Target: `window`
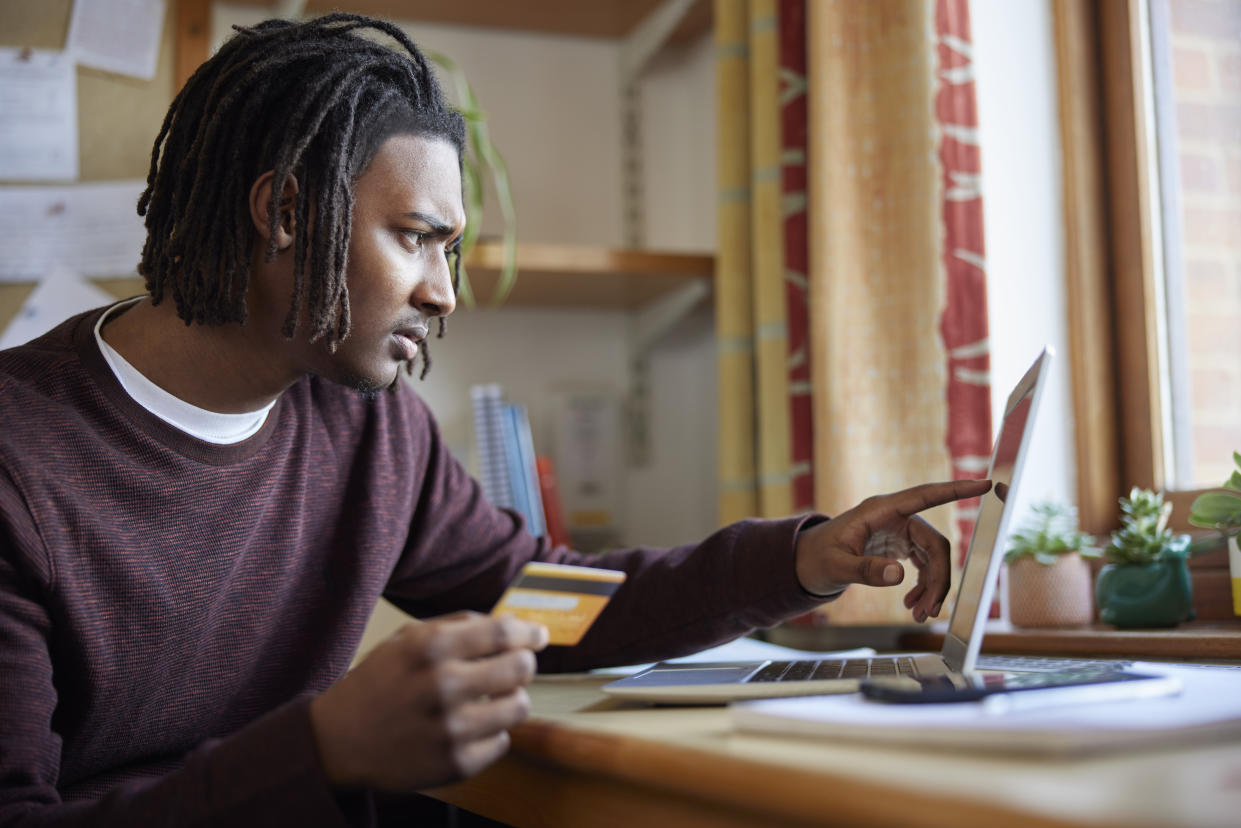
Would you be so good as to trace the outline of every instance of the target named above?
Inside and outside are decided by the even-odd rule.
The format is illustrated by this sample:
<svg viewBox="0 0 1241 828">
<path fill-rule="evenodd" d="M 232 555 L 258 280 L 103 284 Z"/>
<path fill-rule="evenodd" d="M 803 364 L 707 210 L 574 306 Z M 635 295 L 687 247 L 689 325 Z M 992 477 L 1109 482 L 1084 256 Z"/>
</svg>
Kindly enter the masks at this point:
<svg viewBox="0 0 1241 828">
<path fill-rule="evenodd" d="M 1154 121 L 1162 243 L 1162 263 L 1167 385 L 1167 486 L 1178 489 L 1218 486 L 1233 470 L 1232 450 L 1241 450 L 1241 2 L 1218 0 L 1148 0 L 1149 63 Z"/>
<path fill-rule="evenodd" d="M 1134 485 L 1166 491 L 1175 504 L 1173 522 L 1183 527 L 1196 490 L 1222 483 L 1234 448 L 1241 451 L 1241 92 L 1241 5 L 1229 0 L 1055 0 L 1065 193 L 1068 294 L 1080 506 L 1083 528 L 1101 534 L 1117 525 L 1116 499 Z"/>
</svg>

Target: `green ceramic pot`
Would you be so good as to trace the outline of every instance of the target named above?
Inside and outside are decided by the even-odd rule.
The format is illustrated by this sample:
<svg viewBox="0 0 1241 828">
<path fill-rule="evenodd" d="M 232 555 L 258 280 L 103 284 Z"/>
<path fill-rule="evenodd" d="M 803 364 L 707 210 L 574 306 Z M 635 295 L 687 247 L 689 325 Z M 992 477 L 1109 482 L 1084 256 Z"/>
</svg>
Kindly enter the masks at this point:
<svg viewBox="0 0 1241 828">
<path fill-rule="evenodd" d="M 1095 585 L 1095 596 L 1102 622 L 1121 627 L 1173 627 L 1194 617 L 1192 586 L 1186 560 L 1181 556 L 1150 564 L 1107 564 L 1100 572 Z"/>
</svg>

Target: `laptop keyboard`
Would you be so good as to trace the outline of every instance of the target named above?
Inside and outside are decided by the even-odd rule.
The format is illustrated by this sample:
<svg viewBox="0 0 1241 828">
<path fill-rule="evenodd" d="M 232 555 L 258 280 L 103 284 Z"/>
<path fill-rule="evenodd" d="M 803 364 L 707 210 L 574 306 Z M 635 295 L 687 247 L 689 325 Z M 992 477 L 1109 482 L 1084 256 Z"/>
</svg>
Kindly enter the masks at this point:
<svg viewBox="0 0 1241 828">
<path fill-rule="evenodd" d="M 1098 659 L 1059 657 L 1001 655 L 979 655 L 974 669 L 1022 672 L 1059 672 L 1077 670 L 1095 670 L 1099 669 L 1116 670 L 1125 670 L 1133 667 L 1134 661 L 1120 658 L 1112 659 Z M 1241 664 L 1231 663 L 1189 662 L 1176 661 L 1171 663 L 1181 667 L 1209 670 L 1241 670 Z M 1149 659 L 1158 661 L 1164 659 Z"/>
<path fill-rule="evenodd" d="M 1132 661 L 1120 659 L 1097 659 L 1033 656 L 995 655 L 980 655 L 977 659 L 974 669 L 983 670 L 1030 672 L 1058 672 L 1068 670 L 1091 668 L 1100 668 L 1122 670 L 1132 666 Z"/>
<path fill-rule="evenodd" d="M 804 660 L 772 662 L 747 679 L 745 683 L 756 682 L 812 681 L 842 679 L 860 679 L 879 676 L 914 676 L 913 658 L 901 658 Z"/>
</svg>

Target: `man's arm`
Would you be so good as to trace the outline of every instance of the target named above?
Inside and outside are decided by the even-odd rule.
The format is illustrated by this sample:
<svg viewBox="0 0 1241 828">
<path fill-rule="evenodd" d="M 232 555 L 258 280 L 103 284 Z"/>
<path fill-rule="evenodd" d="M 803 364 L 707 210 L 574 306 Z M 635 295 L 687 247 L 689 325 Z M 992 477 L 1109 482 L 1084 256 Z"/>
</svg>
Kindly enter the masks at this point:
<svg viewBox="0 0 1241 828">
<path fill-rule="evenodd" d="M 90 677 L 54 675 L 52 650 L 56 635 L 48 601 L 52 574 L 32 552 L 40 548 L 39 536 L 11 485 L 0 486 L 0 826 L 72 826 L 200 825 L 261 826 L 290 822 L 306 826 L 343 826 L 350 823 L 348 811 L 366 803 L 335 795 L 322 769 L 310 718 L 308 698 L 297 699 L 225 739 L 205 741 L 185 757 L 179 769 L 155 780 L 136 772 L 126 782 L 124 768 L 106 769 L 119 783 L 104 799 L 63 801 L 57 785 L 61 783 L 63 738 L 56 730 L 55 718 L 72 719 L 73 711 L 57 707 L 68 702 L 58 695 L 58 686 L 88 681 Z"/>
<path fill-rule="evenodd" d="M 700 543 L 665 549 L 643 547 L 589 556 L 530 537 L 513 513 L 493 507 L 482 495 L 480 488 L 443 446 L 431 415 L 417 399 L 412 408 L 425 422 L 408 432 L 419 435 L 423 474 L 407 547 L 384 594 L 409 613 L 423 618 L 447 611 L 451 600 L 478 611 L 488 611 L 523 564 L 530 559 L 624 570 L 629 576 L 582 641 L 572 648 L 548 647 L 537 659 L 542 671 L 567 671 L 656 660 L 686 654 L 789 619 L 835 597 L 850 583 L 890 586 L 902 578 L 901 563 L 873 554 L 866 544 L 880 532 L 906 540 L 900 548 L 911 552 L 920 578 L 905 600 L 920 620 L 931 614 L 947 592 L 950 568 L 947 540 L 914 514 L 935 504 L 980 494 L 990 486 L 987 481 L 962 481 L 924 486 L 872 498 L 833 519 L 812 515 L 775 520 L 745 520 L 720 529 Z"/>
</svg>

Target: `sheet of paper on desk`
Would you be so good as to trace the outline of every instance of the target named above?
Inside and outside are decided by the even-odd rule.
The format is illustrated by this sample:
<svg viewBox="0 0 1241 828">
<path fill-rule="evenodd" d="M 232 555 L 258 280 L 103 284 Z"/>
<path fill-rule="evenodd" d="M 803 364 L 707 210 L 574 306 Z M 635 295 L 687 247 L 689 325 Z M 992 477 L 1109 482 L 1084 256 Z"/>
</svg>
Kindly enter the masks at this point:
<svg viewBox="0 0 1241 828">
<path fill-rule="evenodd" d="M 996 750 L 1013 753 L 1060 754 L 1090 753 L 1144 745 L 1156 746 L 1211 740 L 1241 740 L 1241 669 L 1191 667 L 1158 663 L 1134 663 L 1130 668 L 1133 672 L 1169 674 L 1181 680 L 1183 689 L 1180 695 L 1162 698 L 1012 711 L 999 715 L 987 712 L 981 703 L 894 705 L 868 701 L 857 695 L 808 697 L 734 703 L 731 707 L 732 723 L 737 730 L 819 738 L 861 740 L 949 748 Z"/>
<path fill-rule="evenodd" d="M 813 652 L 786 647 L 743 636 L 730 642 L 688 656 L 667 660 L 674 663 L 698 663 L 731 661 L 788 660 L 865 657 L 875 655 L 876 650 L 867 647 L 827 652 Z M 600 669 L 592 672 L 605 675 L 629 675 L 654 665 L 650 664 L 641 664 L 620 667 Z"/>
</svg>

